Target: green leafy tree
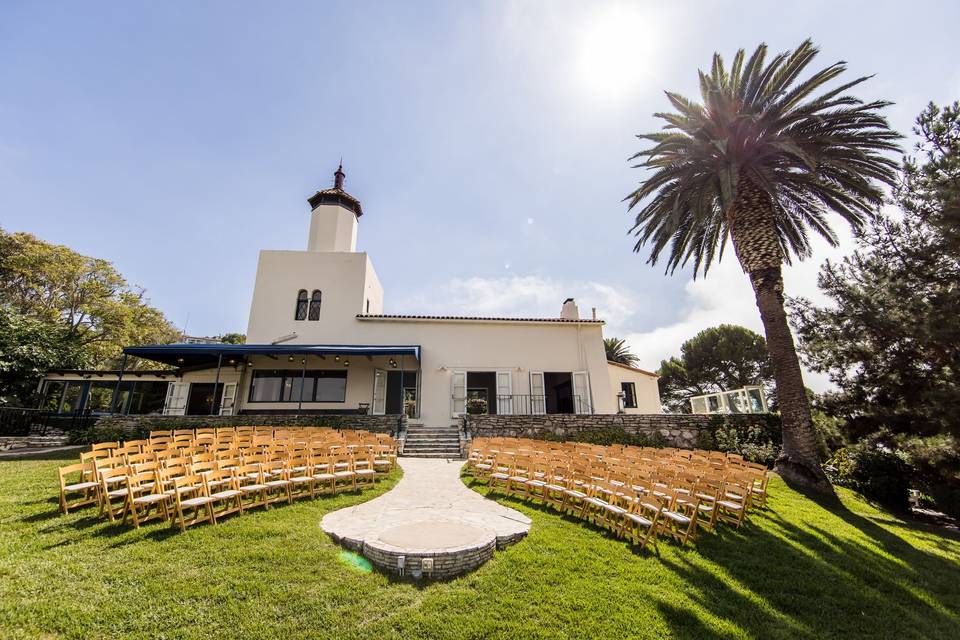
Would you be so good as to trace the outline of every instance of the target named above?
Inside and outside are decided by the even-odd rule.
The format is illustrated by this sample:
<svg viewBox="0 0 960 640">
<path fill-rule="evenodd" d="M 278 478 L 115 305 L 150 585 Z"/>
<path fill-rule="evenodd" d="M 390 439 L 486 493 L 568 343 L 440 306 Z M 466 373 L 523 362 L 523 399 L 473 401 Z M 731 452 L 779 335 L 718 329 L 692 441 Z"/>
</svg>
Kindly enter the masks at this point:
<svg viewBox="0 0 960 640">
<path fill-rule="evenodd" d="M 839 62 L 800 78 L 819 51 L 808 39 L 791 52 L 780 53 L 767 60 L 767 47 L 761 44 L 748 59 L 740 49 L 728 70 L 720 55 L 715 53 L 710 73 L 700 72 L 701 104 L 671 92 L 666 94 L 675 112 L 656 114 L 667 123 L 664 131 L 638 136 L 653 144 L 632 157 L 642 161 L 636 166 L 653 170 L 627 198 L 631 210 L 639 206 L 633 229 L 638 239 L 634 250 L 650 245 L 649 263 L 656 263 L 665 252 L 668 273 L 692 263 L 694 275 L 706 273 L 713 261 L 721 258 L 728 239 L 755 293 L 773 366 L 783 426 L 783 450 L 775 468 L 787 481 L 828 492 L 833 491 L 818 461 L 816 439 L 800 367 L 784 307 L 782 263 L 811 255 L 810 230 L 836 245 L 837 240 L 826 219 L 829 212 L 838 214 L 855 228 L 860 228 L 884 199 L 879 183 L 893 183 L 897 164 L 882 154 L 897 150 L 897 137 L 878 111 L 889 103 L 880 101 L 866 103 L 846 92 L 867 79 L 861 77 L 826 90 L 825 86 L 844 72 L 846 64 Z"/>
<path fill-rule="evenodd" d="M 960 302 L 960 214 L 960 105 L 955 103 L 944 110 L 930 104 L 919 117 L 915 131 L 920 138 L 921 159 L 907 159 L 895 196 L 900 209 L 898 215 L 877 217 L 857 238 L 857 251 L 839 263 L 828 262 L 820 271 L 818 284 L 833 304 L 821 308 L 802 298 L 791 300 L 791 309 L 805 363 L 814 370 L 827 373 L 839 390 L 828 398 L 830 409 L 850 421 L 854 437 L 865 435 L 878 422 L 895 431 L 919 434 L 944 431 L 960 433 L 960 322 L 956 321 Z"/>
<path fill-rule="evenodd" d="M 64 340 L 81 345 L 91 366 L 111 366 L 117 363 L 123 346 L 151 343 L 166 343 L 175 341 L 180 334 L 160 311 L 150 305 L 142 289 L 131 287 L 108 261 L 84 256 L 64 246 L 47 243 L 28 233 L 8 233 L 0 229 L 0 304 L 22 316 L 44 322 L 63 331 Z"/>
<path fill-rule="evenodd" d="M 82 346 L 75 339 L 70 337 L 64 325 L 27 317 L 14 310 L 0 305 L 0 405 L 34 406 L 36 389 L 48 369 L 55 368 L 77 368 L 89 365 L 89 359 Z"/>
<path fill-rule="evenodd" d="M 734 389 L 749 385 L 760 385 L 769 387 L 773 377 L 772 367 L 763 337 L 741 326 L 724 324 L 717 327 L 705 329 L 682 344 L 680 357 L 675 356 L 661 362 L 658 373 L 661 399 L 666 409 L 672 412 L 690 413 L 689 396 Z"/>
<path fill-rule="evenodd" d="M 221 342 L 229 344 L 245 344 L 246 340 L 245 334 L 239 333 L 227 333 L 218 337 Z"/>
<path fill-rule="evenodd" d="M 633 366 L 637 363 L 638 359 L 630 350 L 624 339 L 613 337 L 603 339 L 607 360 L 629 366 Z"/>
</svg>

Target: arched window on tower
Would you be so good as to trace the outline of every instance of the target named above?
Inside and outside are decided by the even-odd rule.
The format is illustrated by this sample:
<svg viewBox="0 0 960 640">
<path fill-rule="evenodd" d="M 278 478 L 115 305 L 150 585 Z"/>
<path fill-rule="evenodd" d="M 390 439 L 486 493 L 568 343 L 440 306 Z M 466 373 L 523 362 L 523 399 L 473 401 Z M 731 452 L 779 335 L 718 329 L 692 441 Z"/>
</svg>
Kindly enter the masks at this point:
<svg viewBox="0 0 960 640">
<path fill-rule="evenodd" d="M 321 301 L 321 290 L 314 290 L 311 295 L 309 310 L 309 320 L 316 321 L 320 319 Z"/>
<path fill-rule="evenodd" d="M 301 321 L 307 319 L 308 305 L 308 294 L 306 290 L 301 290 L 298 292 L 295 310 L 295 320 Z"/>
</svg>

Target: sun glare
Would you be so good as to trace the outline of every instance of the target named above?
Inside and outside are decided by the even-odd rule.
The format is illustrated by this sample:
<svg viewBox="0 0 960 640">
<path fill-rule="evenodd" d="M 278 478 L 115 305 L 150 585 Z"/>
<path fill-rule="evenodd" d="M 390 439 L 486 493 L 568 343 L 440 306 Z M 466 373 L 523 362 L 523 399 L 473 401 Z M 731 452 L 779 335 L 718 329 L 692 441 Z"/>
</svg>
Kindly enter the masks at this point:
<svg viewBox="0 0 960 640">
<path fill-rule="evenodd" d="M 619 103 L 643 87 L 656 61 L 657 42 L 656 25 L 657 21 L 649 9 L 625 6 L 617 6 L 598 13 L 587 19 L 579 31 L 576 52 L 575 74 L 579 91 L 583 91 L 585 99 L 591 102 Z"/>
</svg>

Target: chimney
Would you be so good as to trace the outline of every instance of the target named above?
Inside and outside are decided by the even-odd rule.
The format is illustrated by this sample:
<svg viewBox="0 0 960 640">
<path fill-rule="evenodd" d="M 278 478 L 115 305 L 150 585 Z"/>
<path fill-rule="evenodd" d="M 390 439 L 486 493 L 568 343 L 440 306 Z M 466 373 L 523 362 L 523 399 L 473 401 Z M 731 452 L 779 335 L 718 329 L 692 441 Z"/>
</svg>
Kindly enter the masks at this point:
<svg viewBox="0 0 960 640">
<path fill-rule="evenodd" d="M 570 320 L 579 320 L 579 315 L 578 308 L 573 298 L 568 298 L 564 301 L 560 315 L 561 319 Z"/>
<path fill-rule="evenodd" d="M 596 307 L 592 307 L 592 320 L 596 321 L 597 319 L 597 311 Z"/>
</svg>

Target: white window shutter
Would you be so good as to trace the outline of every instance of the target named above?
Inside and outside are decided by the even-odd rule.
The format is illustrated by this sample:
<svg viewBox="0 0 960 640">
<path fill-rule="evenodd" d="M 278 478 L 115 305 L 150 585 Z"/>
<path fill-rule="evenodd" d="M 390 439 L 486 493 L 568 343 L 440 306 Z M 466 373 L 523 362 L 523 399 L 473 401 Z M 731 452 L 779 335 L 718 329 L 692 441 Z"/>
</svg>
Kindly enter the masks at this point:
<svg viewBox="0 0 960 640">
<path fill-rule="evenodd" d="M 384 415 L 386 411 L 387 374 L 387 371 L 380 369 L 375 370 L 372 410 L 373 415 Z"/>
<path fill-rule="evenodd" d="M 234 415 L 235 404 L 237 389 L 237 383 L 224 383 L 220 409 L 220 415 Z"/>
<path fill-rule="evenodd" d="M 456 417 L 466 413 L 467 375 L 465 371 L 453 371 L 451 378 L 452 416 Z"/>
<path fill-rule="evenodd" d="M 574 395 L 575 413 L 580 414 L 588 414 L 592 413 L 589 393 L 590 394 L 588 374 L 584 371 L 572 373 Z"/>
<path fill-rule="evenodd" d="M 164 407 L 164 415 L 185 415 L 186 404 L 189 387 L 189 383 L 183 382 L 170 382 L 168 386 L 167 396 Z"/>
<path fill-rule="evenodd" d="M 496 405 L 498 414 L 507 415 L 512 414 L 514 410 L 512 378 L 512 372 L 508 370 L 496 372 L 496 382 L 497 396 Z"/>
<path fill-rule="evenodd" d="M 545 388 L 544 376 L 543 372 L 538 372 L 532 371 L 530 374 L 530 413 L 534 415 L 542 415 L 546 413 Z"/>
</svg>

